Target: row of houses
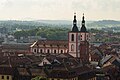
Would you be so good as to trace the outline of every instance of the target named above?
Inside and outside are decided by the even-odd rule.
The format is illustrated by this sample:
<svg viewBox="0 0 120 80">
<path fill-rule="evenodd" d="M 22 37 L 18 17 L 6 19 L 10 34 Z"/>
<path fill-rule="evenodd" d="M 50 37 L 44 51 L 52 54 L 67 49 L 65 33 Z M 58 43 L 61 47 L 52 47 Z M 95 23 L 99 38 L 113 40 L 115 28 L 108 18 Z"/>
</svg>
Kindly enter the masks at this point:
<svg viewBox="0 0 120 80">
<path fill-rule="evenodd" d="M 46 55 L 40 54 L 42 55 L 29 55 L 13 56 L 2 56 L 0 59 L 0 76 L 1 80 L 29 80 L 37 76 L 38 76 L 49 79 L 50 80 L 89 80 L 96 80 L 95 71 L 88 66 L 86 65 L 84 65 L 79 61 L 70 55 L 68 54 L 57 54 L 59 55 L 53 54 L 44 54 Z"/>
<path fill-rule="evenodd" d="M 38 40 L 31 44 L 4 44 L 0 46 L 0 65 L 1 71 L 0 76 L 1 80 L 29 80 L 36 77 L 41 77 L 46 78 L 50 80 L 102 80 L 100 79 L 107 80 L 119 80 L 120 64 L 119 48 L 118 46 L 120 45 L 103 44 L 96 46 L 94 44 L 90 44 L 89 41 L 89 33 L 86 28 L 85 25 L 84 15 L 83 14 L 82 21 L 82 26 L 80 30 L 78 29 L 77 25 L 76 14 L 74 14 L 73 26 L 71 31 L 68 32 L 68 41 L 64 41 L 60 40 L 56 41 L 52 40 Z M 112 70 L 113 72 L 115 69 L 116 74 L 115 75 L 111 74 Z M 11 73 L 8 72 L 11 71 Z"/>
</svg>

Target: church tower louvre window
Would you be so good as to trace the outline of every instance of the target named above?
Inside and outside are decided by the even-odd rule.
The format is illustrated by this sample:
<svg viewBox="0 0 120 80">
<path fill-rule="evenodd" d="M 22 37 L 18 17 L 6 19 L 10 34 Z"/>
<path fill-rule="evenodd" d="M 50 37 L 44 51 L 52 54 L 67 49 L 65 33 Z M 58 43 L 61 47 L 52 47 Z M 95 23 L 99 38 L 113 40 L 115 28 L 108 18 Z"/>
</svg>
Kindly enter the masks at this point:
<svg viewBox="0 0 120 80">
<path fill-rule="evenodd" d="M 71 37 L 71 41 L 74 41 L 74 34 L 72 34 Z"/>
</svg>

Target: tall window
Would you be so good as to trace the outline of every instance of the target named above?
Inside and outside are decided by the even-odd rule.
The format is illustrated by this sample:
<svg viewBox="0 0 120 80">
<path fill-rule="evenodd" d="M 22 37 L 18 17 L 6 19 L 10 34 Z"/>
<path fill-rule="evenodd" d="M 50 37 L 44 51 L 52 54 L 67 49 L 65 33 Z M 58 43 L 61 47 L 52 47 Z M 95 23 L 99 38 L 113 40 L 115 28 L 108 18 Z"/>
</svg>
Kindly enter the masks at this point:
<svg viewBox="0 0 120 80">
<path fill-rule="evenodd" d="M 74 45 L 72 43 L 71 47 L 71 51 L 74 51 Z"/>
<path fill-rule="evenodd" d="M 89 36 L 87 34 L 87 40 L 89 40 Z"/>
<path fill-rule="evenodd" d="M 83 37 L 81 34 L 81 39 L 82 41 L 82 37 Z"/>
<path fill-rule="evenodd" d="M 82 41 L 82 38 L 81 39 Z"/>
<path fill-rule="evenodd" d="M 44 50 L 40 49 L 40 53 L 44 52 L 42 51 Z"/>
<path fill-rule="evenodd" d="M 47 53 L 50 53 L 50 50 L 48 48 Z"/>
<path fill-rule="evenodd" d="M 63 50 L 61 50 L 61 53 L 63 53 Z"/>
<path fill-rule="evenodd" d="M 54 53 L 56 53 L 56 50 L 54 50 Z"/>
<path fill-rule="evenodd" d="M 82 35 L 81 36 L 82 38 Z"/>
<path fill-rule="evenodd" d="M 9 80 L 9 76 L 7 76 L 7 80 Z"/>
<path fill-rule="evenodd" d="M 2 79 L 4 79 L 4 76 L 2 76 Z"/>
<path fill-rule="evenodd" d="M 74 41 L 74 34 L 72 34 L 71 37 L 71 41 Z"/>
<path fill-rule="evenodd" d="M 37 52 L 37 49 L 34 49 L 34 52 Z"/>
</svg>

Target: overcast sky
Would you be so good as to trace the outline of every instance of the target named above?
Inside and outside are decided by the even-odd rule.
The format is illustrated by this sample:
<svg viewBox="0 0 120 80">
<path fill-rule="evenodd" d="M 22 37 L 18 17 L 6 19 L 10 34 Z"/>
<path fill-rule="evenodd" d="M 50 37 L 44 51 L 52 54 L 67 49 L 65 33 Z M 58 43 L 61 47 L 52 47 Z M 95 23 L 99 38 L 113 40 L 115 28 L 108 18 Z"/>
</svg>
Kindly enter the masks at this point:
<svg viewBox="0 0 120 80">
<path fill-rule="evenodd" d="M 77 19 L 80 20 L 82 16 L 83 12 L 84 13 L 87 20 L 104 20 L 102 19 L 120 20 L 120 0 L 0 0 L 0 20 L 27 20 L 25 19 L 31 20 L 31 19 L 35 20 L 39 19 L 56 20 L 69 20 L 73 19 L 73 15 L 75 11 L 77 14 Z"/>
</svg>

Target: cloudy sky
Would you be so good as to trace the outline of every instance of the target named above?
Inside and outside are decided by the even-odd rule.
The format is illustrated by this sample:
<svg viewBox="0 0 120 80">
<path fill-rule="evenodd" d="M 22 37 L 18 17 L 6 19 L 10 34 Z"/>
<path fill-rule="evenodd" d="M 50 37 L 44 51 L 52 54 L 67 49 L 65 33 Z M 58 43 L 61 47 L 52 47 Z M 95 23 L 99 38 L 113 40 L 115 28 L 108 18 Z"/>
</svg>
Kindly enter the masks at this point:
<svg viewBox="0 0 120 80">
<path fill-rule="evenodd" d="M 104 20 L 102 19 L 120 20 L 120 0 L 0 0 L 0 20 L 27 20 L 25 19 L 32 20 L 42 19 L 59 20 L 69 20 L 73 19 L 73 13 L 76 12 L 77 14 L 77 19 L 80 20 L 82 16 L 83 12 L 85 15 L 87 20 Z"/>
</svg>

